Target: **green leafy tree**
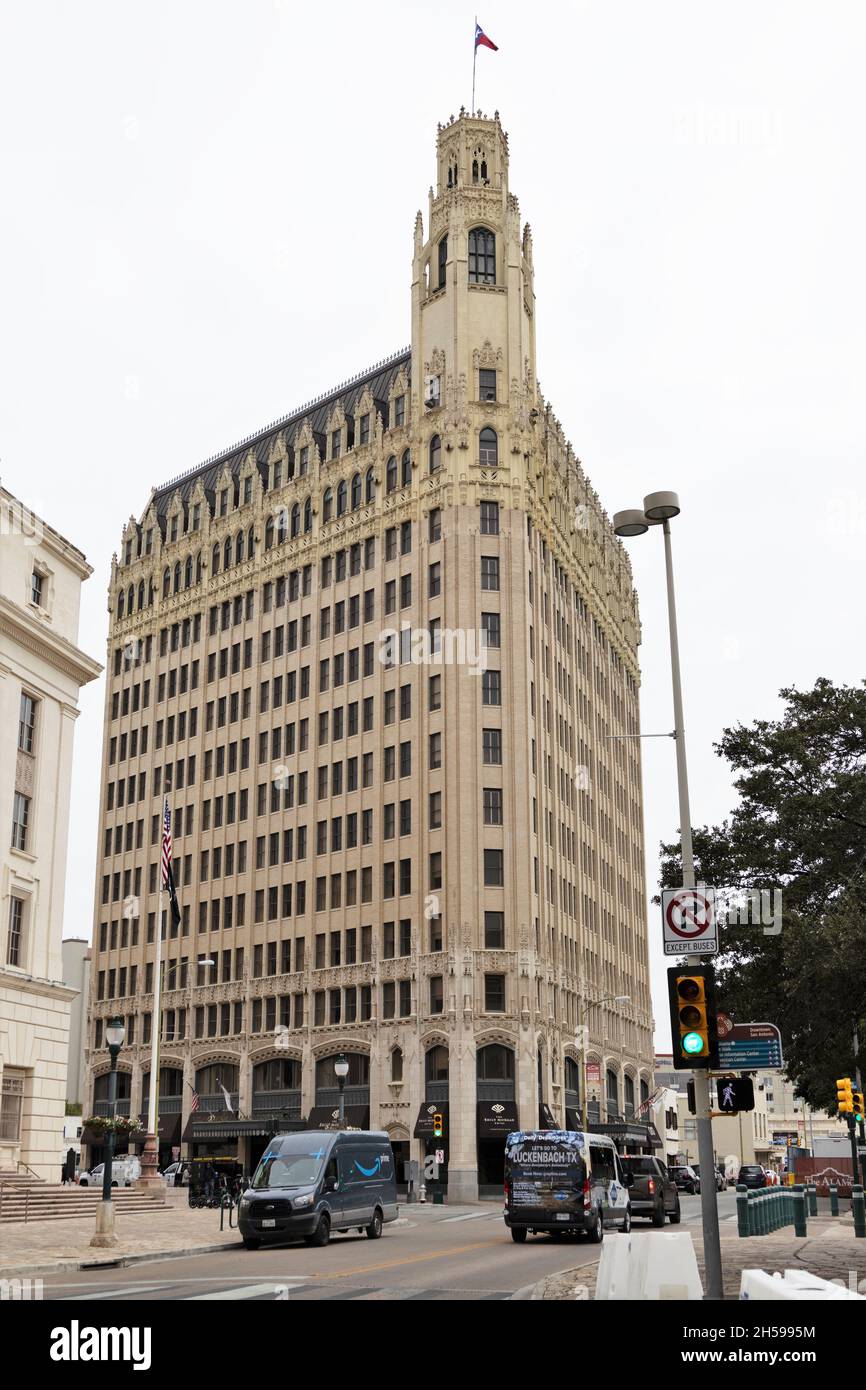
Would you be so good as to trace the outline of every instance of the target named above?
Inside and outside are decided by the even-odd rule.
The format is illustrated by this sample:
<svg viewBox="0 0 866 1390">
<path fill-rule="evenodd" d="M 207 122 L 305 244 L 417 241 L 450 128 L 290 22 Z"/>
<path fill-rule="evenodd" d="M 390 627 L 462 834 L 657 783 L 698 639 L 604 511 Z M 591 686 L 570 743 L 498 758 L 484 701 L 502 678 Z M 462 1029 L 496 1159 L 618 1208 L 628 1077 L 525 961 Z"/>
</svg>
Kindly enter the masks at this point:
<svg viewBox="0 0 866 1390">
<path fill-rule="evenodd" d="M 798 1092 L 814 1107 L 835 1111 L 835 1077 L 854 1074 L 853 1034 L 856 1027 L 861 1040 L 861 1070 L 866 1074 L 866 685 L 837 687 L 823 677 L 807 692 L 788 687 L 779 692 L 786 706 L 780 719 L 726 729 L 714 750 L 731 764 L 739 802 L 730 817 L 719 826 L 692 829 L 697 880 L 725 890 L 728 903 L 745 891 L 782 889 L 781 926 L 729 924 L 723 930 L 718 968 L 720 1004 L 738 1021 L 772 1021 L 780 1026 L 787 1072 Z M 661 880 L 664 887 L 682 883 L 680 845 L 661 845 Z"/>
</svg>

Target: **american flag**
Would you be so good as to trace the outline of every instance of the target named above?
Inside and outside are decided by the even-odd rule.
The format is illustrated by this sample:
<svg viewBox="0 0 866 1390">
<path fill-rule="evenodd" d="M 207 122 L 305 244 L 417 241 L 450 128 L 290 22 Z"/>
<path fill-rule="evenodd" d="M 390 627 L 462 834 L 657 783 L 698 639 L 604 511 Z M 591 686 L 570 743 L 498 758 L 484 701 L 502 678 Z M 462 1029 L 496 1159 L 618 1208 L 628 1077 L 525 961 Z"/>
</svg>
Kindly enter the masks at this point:
<svg viewBox="0 0 866 1390">
<path fill-rule="evenodd" d="M 162 878 L 163 886 L 168 886 L 171 872 L 172 854 L 171 815 L 168 802 L 166 797 L 164 805 L 163 836 L 162 843 Z"/>
<path fill-rule="evenodd" d="M 199 1107 L 199 1096 L 192 1083 L 188 1083 L 192 1092 L 192 1097 L 190 1105 L 190 1113 L 193 1113 L 197 1111 Z"/>
</svg>

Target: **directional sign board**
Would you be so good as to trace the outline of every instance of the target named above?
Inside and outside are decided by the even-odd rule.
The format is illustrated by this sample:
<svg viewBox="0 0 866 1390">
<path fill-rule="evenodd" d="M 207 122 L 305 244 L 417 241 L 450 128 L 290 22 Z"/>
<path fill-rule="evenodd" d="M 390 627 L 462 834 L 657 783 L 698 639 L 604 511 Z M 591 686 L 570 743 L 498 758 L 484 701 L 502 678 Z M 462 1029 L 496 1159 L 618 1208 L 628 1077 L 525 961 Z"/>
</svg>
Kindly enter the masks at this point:
<svg viewBox="0 0 866 1390">
<path fill-rule="evenodd" d="M 665 955 L 699 954 L 704 955 L 718 953 L 718 943 L 715 910 L 715 890 L 706 888 L 696 889 L 682 887 L 662 890 L 662 912 Z"/>
<path fill-rule="evenodd" d="M 719 1068 L 737 1071 L 774 1070 L 783 1068 L 781 1039 L 778 1026 L 768 1023 L 735 1023 L 725 1037 L 719 1037 Z"/>
</svg>

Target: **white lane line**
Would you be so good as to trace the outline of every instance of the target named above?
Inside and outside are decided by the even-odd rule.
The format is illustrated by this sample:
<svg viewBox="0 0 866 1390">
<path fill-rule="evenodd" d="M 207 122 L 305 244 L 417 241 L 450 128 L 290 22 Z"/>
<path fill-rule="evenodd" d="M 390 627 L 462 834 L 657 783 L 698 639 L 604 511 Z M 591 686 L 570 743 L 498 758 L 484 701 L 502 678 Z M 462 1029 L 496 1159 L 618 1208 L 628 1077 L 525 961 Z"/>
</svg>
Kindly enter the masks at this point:
<svg viewBox="0 0 866 1390">
<path fill-rule="evenodd" d="M 492 1219 L 490 1218 L 502 1219 L 502 1214 L 498 1212 L 481 1212 L 447 1218 L 442 1218 L 442 1224 L 447 1224 L 457 1222 L 461 1222 L 478 1219 Z"/>
<path fill-rule="evenodd" d="M 65 1297 L 61 1301 L 89 1301 L 126 1298 L 139 1293 L 156 1291 L 165 1287 L 164 1280 L 156 1283 L 129 1285 L 103 1291 L 98 1291 Z"/>
<path fill-rule="evenodd" d="M 287 1298 L 291 1288 L 299 1288 L 304 1281 L 278 1284 L 275 1280 L 274 1282 L 252 1285 L 220 1290 L 214 1292 L 189 1296 L 185 1301 L 238 1300 L 269 1297 L 273 1299 Z"/>
</svg>

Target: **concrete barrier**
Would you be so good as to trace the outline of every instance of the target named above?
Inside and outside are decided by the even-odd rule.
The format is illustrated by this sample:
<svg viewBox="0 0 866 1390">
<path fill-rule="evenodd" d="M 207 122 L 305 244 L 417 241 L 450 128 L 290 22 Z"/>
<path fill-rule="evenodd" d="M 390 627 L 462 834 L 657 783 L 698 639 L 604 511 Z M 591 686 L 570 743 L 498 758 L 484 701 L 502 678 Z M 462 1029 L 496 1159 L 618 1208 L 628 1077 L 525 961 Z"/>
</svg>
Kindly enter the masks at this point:
<svg viewBox="0 0 866 1390">
<path fill-rule="evenodd" d="M 642 1232 L 636 1237 L 619 1234 L 603 1244 L 595 1295 L 596 1300 L 628 1301 L 703 1300 L 703 1293 L 691 1234 L 687 1232 Z"/>
<path fill-rule="evenodd" d="M 805 1271 L 793 1270 L 771 1273 L 756 1269 L 745 1269 L 741 1272 L 740 1301 L 786 1301 L 847 1300 L 866 1301 L 863 1295 L 851 1291 L 837 1284 Z"/>
</svg>

